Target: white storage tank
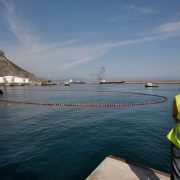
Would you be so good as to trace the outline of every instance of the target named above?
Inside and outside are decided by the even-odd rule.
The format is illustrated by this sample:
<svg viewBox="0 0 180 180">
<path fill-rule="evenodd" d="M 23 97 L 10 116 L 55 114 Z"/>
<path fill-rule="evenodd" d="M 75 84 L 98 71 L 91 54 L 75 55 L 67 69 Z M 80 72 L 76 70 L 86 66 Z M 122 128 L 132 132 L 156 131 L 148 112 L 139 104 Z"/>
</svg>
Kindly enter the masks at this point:
<svg viewBox="0 0 180 180">
<path fill-rule="evenodd" d="M 4 77 L 0 77 L 0 83 L 5 83 L 6 82 Z"/>
<path fill-rule="evenodd" d="M 24 78 L 25 80 L 25 84 L 29 84 L 30 82 L 29 78 Z"/>
<path fill-rule="evenodd" d="M 18 83 L 23 84 L 25 83 L 25 78 L 20 78 L 22 77 L 15 76 L 14 79 L 14 83 Z"/>
<path fill-rule="evenodd" d="M 4 77 L 6 81 L 6 82 L 10 83 L 14 83 L 14 76 L 4 76 Z"/>
</svg>

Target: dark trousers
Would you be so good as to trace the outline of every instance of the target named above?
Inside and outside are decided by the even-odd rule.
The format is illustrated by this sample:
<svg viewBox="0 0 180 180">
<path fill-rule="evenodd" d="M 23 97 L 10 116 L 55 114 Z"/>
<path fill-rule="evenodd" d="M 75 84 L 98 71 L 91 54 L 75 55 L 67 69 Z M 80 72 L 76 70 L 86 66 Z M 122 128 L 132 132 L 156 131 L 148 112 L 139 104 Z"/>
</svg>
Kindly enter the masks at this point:
<svg viewBox="0 0 180 180">
<path fill-rule="evenodd" d="M 180 148 L 176 147 L 175 145 L 171 143 L 171 167 L 172 165 L 171 169 L 172 167 L 171 174 L 171 180 L 180 180 Z"/>
</svg>

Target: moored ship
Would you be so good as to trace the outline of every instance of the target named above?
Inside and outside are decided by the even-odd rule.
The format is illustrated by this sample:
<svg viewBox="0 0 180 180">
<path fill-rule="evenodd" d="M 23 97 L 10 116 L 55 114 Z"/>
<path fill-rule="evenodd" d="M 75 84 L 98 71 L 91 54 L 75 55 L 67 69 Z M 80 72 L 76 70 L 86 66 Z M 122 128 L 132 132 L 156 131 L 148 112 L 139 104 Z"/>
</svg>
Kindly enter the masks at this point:
<svg viewBox="0 0 180 180">
<path fill-rule="evenodd" d="M 98 83 L 103 84 L 121 84 L 126 82 L 124 81 L 110 81 L 102 80 Z"/>
<path fill-rule="evenodd" d="M 87 82 L 81 81 L 74 81 L 71 83 L 76 84 L 85 84 Z"/>
</svg>

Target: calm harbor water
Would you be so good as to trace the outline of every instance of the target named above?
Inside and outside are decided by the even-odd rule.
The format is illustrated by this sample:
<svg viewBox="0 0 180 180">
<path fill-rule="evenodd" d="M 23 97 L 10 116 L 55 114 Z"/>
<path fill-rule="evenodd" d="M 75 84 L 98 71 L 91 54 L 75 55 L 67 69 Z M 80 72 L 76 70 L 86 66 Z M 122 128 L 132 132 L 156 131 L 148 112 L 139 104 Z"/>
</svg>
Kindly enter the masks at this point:
<svg viewBox="0 0 180 180">
<path fill-rule="evenodd" d="M 157 88 L 144 88 L 144 85 L 123 85 L 73 85 L 69 87 L 60 86 L 42 87 L 14 87 L 4 90 L 4 95 L 0 97 L 2 99 L 8 99 L 55 103 L 122 103 L 152 101 L 157 101 L 158 97 L 152 97 L 140 95 L 109 93 L 90 92 L 86 93 L 80 92 L 66 92 L 57 90 L 102 90 L 125 91 L 138 92 L 165 96 L 169 99 L 166 103 L 150 105 L 123 107 L 84 107 L 50 107 L 19 104 L 0 103 L 0 179 L 5 180 L 18 179 L 59 179 L 63 180 L 70 179 L 76 179 L 78 180 L 85 179 L 106 156 L 111 155 L 115 155 L 126 159 L 130 161 L 163 171 L 170 172 L 170 144 L 166 138 L 166 135 L 173 126 L 173 120 L 171 116 L 171 104 L 174 96 L 180 92 L 180 85 L 161 85 Z"/>
</svg>

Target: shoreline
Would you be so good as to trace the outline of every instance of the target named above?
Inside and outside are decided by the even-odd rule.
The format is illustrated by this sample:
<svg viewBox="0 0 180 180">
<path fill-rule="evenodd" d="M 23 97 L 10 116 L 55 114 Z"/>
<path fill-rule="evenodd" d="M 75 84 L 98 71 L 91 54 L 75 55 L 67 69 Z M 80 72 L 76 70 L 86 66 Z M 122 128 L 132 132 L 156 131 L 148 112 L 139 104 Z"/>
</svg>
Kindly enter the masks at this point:
<svg viewBox="0 0 180 180">
<path fill-rule="evenodd" d="M 122 81 L 119 81 L 120 82 L 122 83 L 117 83 L 118 81 L 106 81 L 111 83 L 104 83 L 107 84 L 115 84 L 119 85 L 128 84 L 145 84 L 149 83 L 158 84 L 167 84 L 171 85 L 180 84 L 180 80 L 126 80 L 128 81 L 123 81 L 123 84 Z M 43 86 L 56 85 L 64 85 L 64 83 L 62 82 L 58 82 L 44 83 L 43 85 L 43 81 L 41 82 L 37 81 L 39 82 L 30 82 L 29 84 L 13 83 L 0 83 L 0 86 L 30 86 L 28 85 L 33 86 L 41 86 L 45 85 Z M 101 84 L 97 81 L 87 81 L 84 83 L 80 85 L 87 84 Z"/>
</svg>

